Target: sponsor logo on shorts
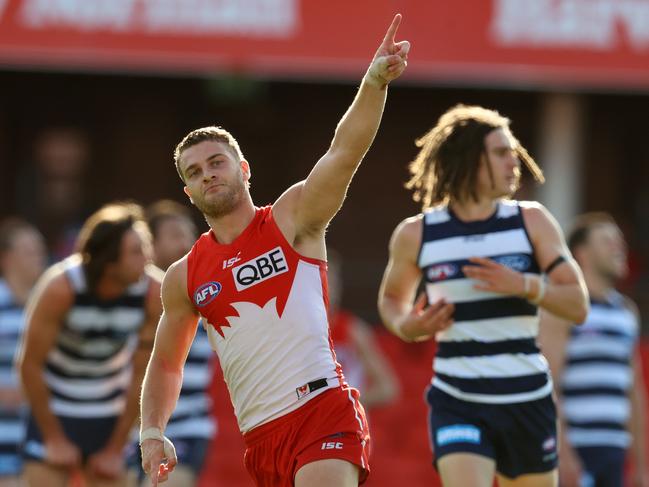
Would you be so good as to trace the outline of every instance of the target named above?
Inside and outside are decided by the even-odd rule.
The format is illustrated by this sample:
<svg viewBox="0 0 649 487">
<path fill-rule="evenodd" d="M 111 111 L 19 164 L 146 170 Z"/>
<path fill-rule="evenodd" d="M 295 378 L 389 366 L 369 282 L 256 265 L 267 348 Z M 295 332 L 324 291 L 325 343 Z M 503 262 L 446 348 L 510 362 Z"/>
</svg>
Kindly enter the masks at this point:
<svg viewBox="0 0 649 487">
<path fill-rule="evenodd" d="M 531 264 L 531 260 L 528 256 L 524 255 L 516 254 L 518 255 L 508 255 L 496 257 L 493 258 L 494 261 L 512 269 L 521 272 L 528 270 Z"/>
<path fill-rule="evenodd" d="M 428 269 L 427 274 L 429 281 L 437 281 L 446 279 L 452 277 L 458 273 L 458 269 L 456 265 L 448 263 L 445 263 L 432 266 Z"/>
<path fill-rule="evenodd" d="M 212 281 L 203 284 L 196 289 L 194 293 L 194 302 L 197 307 L 203 307 L 205 306 L 215 299 L 220 292 L 222 288 L 221 284 L 218 282 Z"/>
<path fill-rule="evenodd" d="M 237 290 L 242 291 L 248 288 L 278 275 L 288 272 L 288 264 L 281 248 L 279 246 L 232 269 L 233 276 Z"/>
<path fill-rule="evenodd" d="M 454 443 L 465 443 L 480 444 L 481 440 L 481 431 L 476 426 L 465 424 L 459 424 L 443 427 L 437 430 L 436 434 L 437 444 L 441 446 Z"/>
<path fill-rule="evenodd" d="M 344 446 L 342 442 L 323 442 L 321 448 L 321 450 L 339 449 L 343 449 L 343 445 Z"/>
<path fill-rule="evenodd" d="M 550 436 L 543 442 L 542 447 L 544 451 L 552 451 L 555 449 L 556 445 L 556 441 L 554 436 Z"/>
</svg>

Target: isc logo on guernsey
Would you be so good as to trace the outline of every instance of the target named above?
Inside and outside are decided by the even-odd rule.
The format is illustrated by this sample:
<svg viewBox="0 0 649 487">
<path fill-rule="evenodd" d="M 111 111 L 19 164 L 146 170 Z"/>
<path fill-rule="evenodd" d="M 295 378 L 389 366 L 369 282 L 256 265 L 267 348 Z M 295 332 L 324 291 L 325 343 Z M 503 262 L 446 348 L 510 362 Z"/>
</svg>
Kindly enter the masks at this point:
<svg viewBox="0 0 649 487">
<path fill-rule="evenodd" d="M 242 264 L 232 269 L 235 285 L 239 292 L 277 275 L 288 272 L 288 266 L 281 247 L 277 247 Z"/>
<path fill-rule="evenodd" d="M 202 307 L 210 303 L 220 292 L 222 288 L 221 284 L 214 281 L 204 283 L 204 284 L 197 288 L 194 294 L 194 302 L 197 307 Z"/>
</svg>

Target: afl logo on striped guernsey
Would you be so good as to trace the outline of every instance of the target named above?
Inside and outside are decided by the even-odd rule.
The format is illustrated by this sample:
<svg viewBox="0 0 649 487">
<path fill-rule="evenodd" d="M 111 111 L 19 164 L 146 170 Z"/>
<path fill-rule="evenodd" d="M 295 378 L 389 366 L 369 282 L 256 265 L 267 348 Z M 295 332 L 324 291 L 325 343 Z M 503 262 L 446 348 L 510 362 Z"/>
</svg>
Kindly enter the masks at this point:
<svg viewBox="0 0 649 487">
<path fill-rule="evenodd" d="M 221 284 L 218 282 L 213 281 L 202 284 L 200 287 L 198 287 L 194 293 L 194 302 L 197 307 L 203 307 L 213 301 L 220 292 L 222 288 Z"/>
<path fill-rule="evenodd" d="M 435 265 L 430 267 L 427 272 L 428 279 L 431 281 L 437 281 L 444 280 L 457 274 L 458 270 L 457 266 L 453 264 L 446 263 Z"/>
</svg>

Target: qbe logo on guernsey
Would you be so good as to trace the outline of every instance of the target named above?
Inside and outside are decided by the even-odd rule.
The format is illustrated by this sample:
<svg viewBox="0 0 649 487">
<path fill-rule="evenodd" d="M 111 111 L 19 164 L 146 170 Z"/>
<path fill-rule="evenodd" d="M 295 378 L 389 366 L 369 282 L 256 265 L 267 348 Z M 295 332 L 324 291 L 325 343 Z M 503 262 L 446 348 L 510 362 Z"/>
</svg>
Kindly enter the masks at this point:
<svg viewBox="0 0 649 487">
<path fill-rule="evenodd" d="M 232 269 L 233 277 L 237 291 L 242 291 L 250 287 L 260 283 L 275 276 L 288 272 L 288 265 L 281 247 L 277 247 L 242 264 Z"/>
</svg>

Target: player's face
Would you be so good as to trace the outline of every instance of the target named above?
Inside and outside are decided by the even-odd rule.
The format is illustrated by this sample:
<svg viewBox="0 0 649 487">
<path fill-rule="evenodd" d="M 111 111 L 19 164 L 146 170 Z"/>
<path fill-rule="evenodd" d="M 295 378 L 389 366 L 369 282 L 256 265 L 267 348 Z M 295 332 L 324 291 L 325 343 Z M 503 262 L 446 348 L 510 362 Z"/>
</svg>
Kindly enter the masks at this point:
<svg viewBox="0 0 649 487">
<path fill-rule="evenodd" d="M 515 140 L 508 130 L 500 128 L 492 131 L 485 138 L 485 152 L 481 159 L 477 181 L 479 195 L 494 198 L 498 198 L 511 195 L 518 189 L 520 177 L 520 162 L 515 151 Z M 491 176 L 488 170 L 491 166 Z"/>
<path fill-rule="evenodd" d="M 46 249 L 43 237 L 37 231 L 30 229 L 24 229 L 17 232 L 12 239 L 11 247 L 7 255 L 6 262 L 26 281 L 34 283 L 45 269 L 47 257 L 46 253 Z"/>
<path fill-rule="evenodd" d="M 193 223 L 184 217 L 170 217 L 164 219 L 158 224 L 157 233 L 154 242 L 154 246 L 155 262 L 161 269 L 165 270 L 174 262 L 179 259 L 190 250 L 196 237 L 195 227 Z"/>
<path fill-rule="evenodd" d="M 123 236 L 120 247 L 120 254 L 117 262 L 108 266 L 108 272 L 112 271 L 114 277 L 121 282 L 126 285 L 134 284 L 144 275 L 145 266 L 151 261 L 151 246 L 148 233 L 138 228 L 130 228 Z"/>
<path fill-rule="evenodd" d="M 589 259 L 594 270 L 604 277 L 612 281 L 615 281 L 625 277 L 628 271 L 627 252 L 627 247 L 623 236 L 619 228 L 613 224 L 608 223 L 596 226 L 590 231 L 586 247 L 586 251 Z"/>
<path fill-rule="evenodd" d="M 179 166 L 185 182 L 185 191 L 193 203 L 201 212 L 210 217 L 216 218 L 226 215 L 234 210 L 244 199 L 250 174 L 247 162 L 237 160 L 232 151 L 226 144 L 216 141 L 204 141 L 185 150 L 182 155 Z"/>
</svg>

